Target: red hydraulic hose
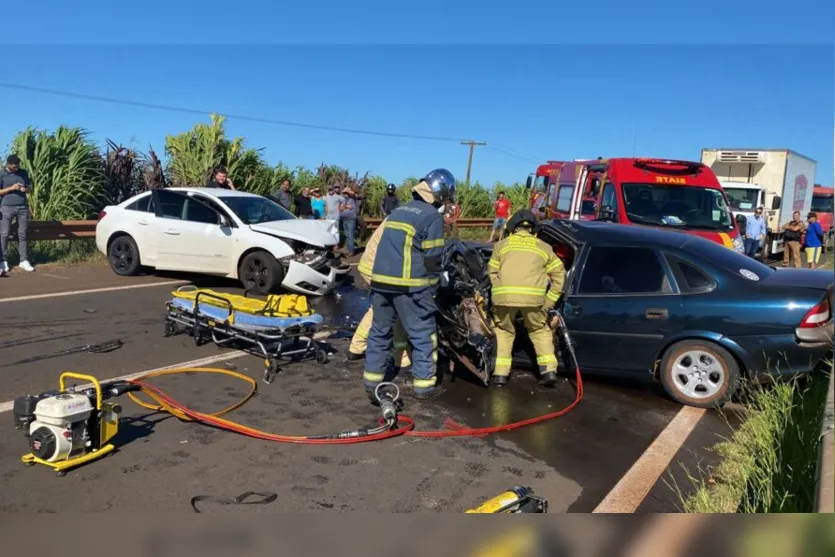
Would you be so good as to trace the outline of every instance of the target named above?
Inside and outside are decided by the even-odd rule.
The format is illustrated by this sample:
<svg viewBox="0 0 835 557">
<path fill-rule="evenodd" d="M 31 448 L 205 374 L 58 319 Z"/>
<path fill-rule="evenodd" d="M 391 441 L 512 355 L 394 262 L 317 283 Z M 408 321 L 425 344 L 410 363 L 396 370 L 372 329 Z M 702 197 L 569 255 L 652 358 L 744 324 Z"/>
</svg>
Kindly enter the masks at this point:
<svg viewBox="0 0 835 557">
<path fill-rule="evenodd" d="M 576 367 L 575 378 L 576 376 L 576 395 L 574 401 L 568 406 L 558 411 L 519 421 L 503 425 L 478 428 L 457 428 L 448 430 L 430 431 L 419 431 L 409 430 L 404 434 L 408 436 L 431 438 L 462 437 L 467 436 L 483 436 L 517 429 L 523 427 L 537 424 L 560 417 L 566 414 L 579 404 L 583 396 L 583 386 L 580 368 Z"/>
</svg>

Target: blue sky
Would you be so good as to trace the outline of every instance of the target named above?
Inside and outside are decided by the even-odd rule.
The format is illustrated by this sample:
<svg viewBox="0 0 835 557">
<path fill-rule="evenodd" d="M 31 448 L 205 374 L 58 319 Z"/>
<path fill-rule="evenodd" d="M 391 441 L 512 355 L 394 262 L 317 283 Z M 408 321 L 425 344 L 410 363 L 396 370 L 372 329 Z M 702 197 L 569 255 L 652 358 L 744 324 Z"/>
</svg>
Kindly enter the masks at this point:
<svg viewBox="0 0 835 557">
<path fill-rule="evenodd" d="M 162 151 L 166 134 L 183 132 L 211 112 L 365 130 L 487 141 L 488 146 L 475 148 L 472 178 L 484 183 L 521 181 L 544 160 L 636 155 L 698 159 L 701 147 L 764 147 L 793 149 L 818 161 L 817 183 L 833 184 L 834 60 L 832 45 L 635 45 L 599 44 L 605 35 L 620 43 L 624 27 L 612 34 L 588 32 L 565 38 L 588 43 L 571 45 L 449 44 L 444 45 L 312 44 L 318 40 L 389 43 L 408 36 L 454 40 L 463 34 L 443 34 L 447 18 L 434 27 L 414 25 L 365 36 L 362 31 L 379 23 L 365 19 L 363 26 L 351 27 L 357 12 L 326 11 L 346 19 L 341 24 L 308 21 L 302 26 L 285 22 L 312 15 L 259 4 L 245 25 L 237 18 L 221 19 L 190 1 L 168 9 L 174 15 L 197 14 L 178 29 L 167 16 L 154 25 L 144 9 L 138 17 L 113 19 L 101 8 L 82 13 L 57 4 L 33 41 L 53 44 L 15 45 L 4 39 L 3 58 L 16 61 L 0 78 L 1 82 L 206 111 L 204 116 L 80 100 L 0 87 L 0 148 L 4 151 L 14 133 L 28 125 L 51 129 L 60 124 L 86 127 L 95 137 Z M 324 162 L 379 174 L 395 182 L 442 165 L 464 180 L 468 149 L 455 141 L 433 141 L 367 136 L 230 119 L 226 122 L 228 134 L 245 136 L 250 146 L 263 147 L 267 161 L 312 167 Z M 506 33 L 486 35 L 519 41 L 531 38 L 516 31 L 533 16 L 498 14 L 483 9 L 475 15 L 484 30 L 505 24 Z M 775 19 L 760 21 L 760 32 L 772 25 L 778 39 L 789 43 L 811 35 L 797 33 Z M 670 26 L 655 21 L 657 40 L 683 43 L 689 35 L 670 36 Z M 652 26 L 654 19 L 631 11 L 636 25 Z M 445 14 L 450 18 L 463 14 L 459 4 Z M 741 41 L 758 39 L 743 33 L 735 35 Z M 728 37 L 718 17 L 719 36 Z M 304 41 L 309 44 L 263 44 Z M 806 31 L 821 23 L 807 22 Z M 94 27 L 96 34 L 78 33 Z M 134 32 L 118 27 L 129 23 Z"/>
</svg>

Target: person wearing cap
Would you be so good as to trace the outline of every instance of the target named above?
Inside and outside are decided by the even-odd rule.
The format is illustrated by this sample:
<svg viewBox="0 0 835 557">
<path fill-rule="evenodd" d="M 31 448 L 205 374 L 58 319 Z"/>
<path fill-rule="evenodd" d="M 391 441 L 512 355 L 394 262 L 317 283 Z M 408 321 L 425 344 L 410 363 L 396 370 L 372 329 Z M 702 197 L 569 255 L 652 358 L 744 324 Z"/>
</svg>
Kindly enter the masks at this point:
<svg viewBox="0 0 835 557">
<path fill-rule="evenodd" d="M 386 220 L 382 231 L 371 271 L 371 295 L 373 318 L 367 344 L 363 383 L 372 401 L 375 388 L 394 374 L 391 355 L 396 321 L 400 319 L 412 350 L 412 367 L 413 385 L 416 398 L 429 399 L 438 393 L 437 376 L 438 343 L 435 313 L 437 309 L 435 297 L 440 277 L 444 243 L 443 219 L 438 209 L 447 197 L 455 197 L 455 178 L 446 169 L 436 169 L 425 176 L 412 190 L 413 201 L 394 210 Z"/>
<path fill-rule="evenodd" d="M 817 212 L 809 212 L 807 216 L 807 221 L 808 225 L 805 236 L 804 245 L 807 262 L 810 269 L 815 269 L 819 263 L 822 250 L 824 234 L 821 226 L 817 219 Z"/>
<path fill-rule="evenodd" d="M 353 256 L 355 252 L 355 240 L 358 211 L 358 204 L 354 196 L 354 192 L 348 187 L 343 188 L 343 200 L 340 211 L 339 216 L 345 243 L 345 248 L 348 256 Z"/>
<path fill-rule="evenodd" d="M 0 267 L 0 276 L 5 276 L 9 271 L 9 265 L 5 258 L 8 252 L 8 241 L 12 219 L 17 219 L 20 262 L 20 268 L 28 272 L 35 270 L 28 260 L 28 226 L 30 214 L 28 200 L 28 196 L 32 189 L 31 181 L 26 170 L 20 168 L 20 158 L 15 154 L 11 154 L 6 161 L 6 167 L 0 170 L 0 212 L 2 216 L 0 223 L 0 256 L 2 256 L 2 267 Z"/>
</svg>

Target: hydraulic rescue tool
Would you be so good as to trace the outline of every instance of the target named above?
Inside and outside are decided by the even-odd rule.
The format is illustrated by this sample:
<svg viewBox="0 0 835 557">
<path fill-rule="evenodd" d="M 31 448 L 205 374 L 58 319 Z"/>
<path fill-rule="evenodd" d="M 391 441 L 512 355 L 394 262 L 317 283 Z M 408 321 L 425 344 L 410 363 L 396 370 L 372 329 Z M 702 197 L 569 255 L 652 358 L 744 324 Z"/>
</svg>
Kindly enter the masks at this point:
<svg viewBox="0 0 835 557">
<path fill-rule="evenodd" d="M 467 514 L 490 514 L 547 513 L 548 505 L 546 500 L 535 495 L 532 488 L 516 486 L 488 500 L 475 508 L 466 511 Z"/>
<path fill-rule="evenodd" d="M 112 382 L 103 387 L 94 377 L 65 371 L 60 377 L 58 391 L 50 391 L 38 395 L 20 397 L 14 400 L 13 409 L 15 428 L 24 430 L 24 434 L 29 438 L 30 453 L 21 458 L 26 465 L 42 464 L 53 468 L 62 477 L 66 470 L 107 455 L 115 448 L 110 442 L 117 433 L 122 409 L 117 403 L 105 401 L 141 387 L 124 381 Z M 68 378 L 89 381 L 94 386 L 78 391 L 73 387 L 66 388 L 65 383 Z"/>
</svg>

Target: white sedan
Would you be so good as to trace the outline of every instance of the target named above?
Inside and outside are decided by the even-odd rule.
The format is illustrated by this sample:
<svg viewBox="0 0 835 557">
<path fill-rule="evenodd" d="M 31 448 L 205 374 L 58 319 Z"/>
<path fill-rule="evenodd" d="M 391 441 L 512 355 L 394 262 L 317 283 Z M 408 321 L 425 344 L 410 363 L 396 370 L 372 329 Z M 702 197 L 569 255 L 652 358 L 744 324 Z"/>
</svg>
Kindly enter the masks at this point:
<svg viewBox="0 0 835 557">
<path fill-rule="evenodd" d="M 108 206 L 100 213 L 96 231 L 97 248 L 106 255 L 113 271 L 122 276 L 135 275 L 142 266 L 162 270 L 216 275 L 240 280 L 246 289 L 264 295 L 281 286 L 296 292 L 314 296 L 326 294 L 334 287 L 339 276 L 348 271 L 331 250 L 339 241 L 338 223 L 325 220 L 299 219 L 269 198 L 249 193 L 214 188 L 164 188 L 141 193 L 115 206 Z"/>
</svg>

